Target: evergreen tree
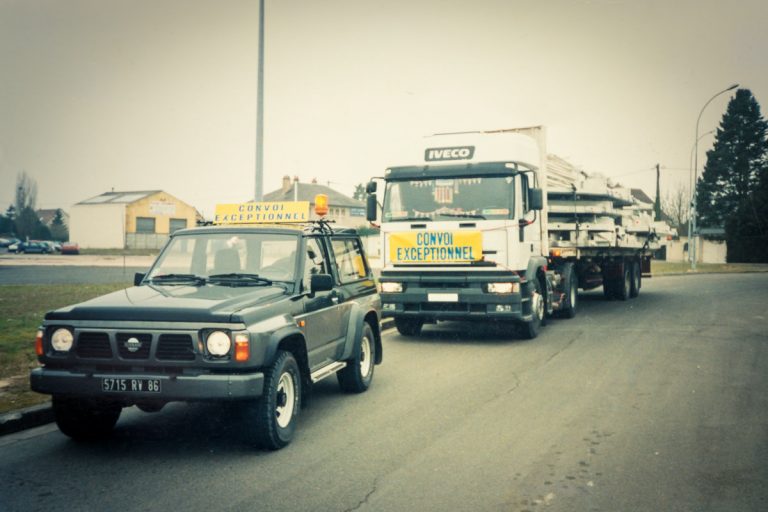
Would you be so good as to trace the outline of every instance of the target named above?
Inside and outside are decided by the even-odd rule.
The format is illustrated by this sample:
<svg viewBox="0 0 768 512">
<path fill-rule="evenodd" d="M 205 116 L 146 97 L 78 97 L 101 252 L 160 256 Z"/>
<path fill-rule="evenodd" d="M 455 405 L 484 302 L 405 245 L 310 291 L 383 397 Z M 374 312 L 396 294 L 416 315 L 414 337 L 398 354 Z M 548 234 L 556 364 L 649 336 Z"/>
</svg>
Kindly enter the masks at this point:
<svg viewBox="0 0 768 512">
<path fill-rule="evenodd" d="M 61 209 L 57 209 L 54 217 L 51 223 L 50 229 L 51 239 L 58 241 L 64 241 L 68 240 L 69 236 L 68 229 L 64 221 L 63 217 L 63 213 Z"/>
<path fill-rule="evenodd" d="M 365 201 L 367 196 L 366 191 L 366 187 L 364 184 L 360 183 L 360 184 L 355 185 L 355 189 L 353 194 L 353 198 L 360 201 Z"/>
<path fill-rule="evenodd" d="M 730 101 L 718 129 L 713 149 L 707 152 L 707 161 L 702 175 L 697 184 L 697 209 L 699 225 L 703 227 L 714 227 L 725 226 L 730 216 L 744 214 L 743 204 L 757 188 L 762 174 L 766 173 L 768 150 L 766 135 L 768 125 L 761 115 L 759 104 L 748 89 L 739 89 Z"/>
</svg>

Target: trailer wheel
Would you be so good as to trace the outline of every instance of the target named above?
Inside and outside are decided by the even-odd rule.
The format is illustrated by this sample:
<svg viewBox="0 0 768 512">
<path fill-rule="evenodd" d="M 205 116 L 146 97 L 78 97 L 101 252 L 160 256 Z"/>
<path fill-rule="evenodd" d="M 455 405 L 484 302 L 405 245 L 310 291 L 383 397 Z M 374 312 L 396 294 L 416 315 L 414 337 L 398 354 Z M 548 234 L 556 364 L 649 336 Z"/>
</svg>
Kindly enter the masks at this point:
<svg viewBox="0 0 768 512">
<path fill-rule="evenodd" d="M 635 298 L 639 295 L 642 282 L 642 274 L 639 261 L 634 261 L 632 264 L 632 274 L 631 285 L 629 295 L 630 298 Z"/>
<path fill-rule="evenodd" d="M 524 339 L 533 339 L 537 337 L 539 333 L 545 315 L 546 309 L 545 299 L 542 293 L 541 283 L 538 278 L 533 280 L 534 287 L 534 291 L 530 299 L 531 303 L 531 320 L 527 321 L 522 324 L 522 334 Z"/>
<path fill-rule="evenodd" d="M 395 317 L 395 324 L 398 331 L 401 335 L 408 336 L 418 336 L 420 333 L 423 326 L 423 320 L 415 318 L 403 318 Z"/>
<path fill-rule="evenodd" d="M 624 264 L 623 267 L 622 276 L 621 280 L 616 282 L 615 295 L 618 300 L 626 301 L 629 297 L 632 284 L 632 277 L 631 264 Z"/>
<path fill-rule="evenodd" d="M 565 284 L 565 300 L 563 306 L 558 313 L 561 318 L 573 318 L 576 314 L 578 281 L 573 264 L 566 264 L 563 270 L 563 281 Z"/>
</svg>

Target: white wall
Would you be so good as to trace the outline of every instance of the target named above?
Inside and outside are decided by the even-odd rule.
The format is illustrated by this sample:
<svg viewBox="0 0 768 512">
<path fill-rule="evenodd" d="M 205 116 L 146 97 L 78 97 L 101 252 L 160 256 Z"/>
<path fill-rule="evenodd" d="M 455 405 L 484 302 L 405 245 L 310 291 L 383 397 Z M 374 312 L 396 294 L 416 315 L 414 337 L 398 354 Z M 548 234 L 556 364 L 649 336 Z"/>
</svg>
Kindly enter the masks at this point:
<svg viewBox="0 0 768 512">
<path fill-rule="evenodd" d="M 124 248 L 125 232 L 125 204 L 77 204 L 70 209 L 70 221 L 69 228 L 71 241 L 79 244 L 80 248 Z"/>
<path fill-rule="evenodd" d="M 726 255 L 727 247 L 725 241 L 715 241 L 698 238 L 697 251 L 697 263 L 726 263 Z M 666 242 L 667 246 L 667 261 L 676 262 L 688 261 L 688 252 L 683 250 L 684 244 L 688 241 L 686 237 L 680 237 L 680 239 Z"/>
</svg>

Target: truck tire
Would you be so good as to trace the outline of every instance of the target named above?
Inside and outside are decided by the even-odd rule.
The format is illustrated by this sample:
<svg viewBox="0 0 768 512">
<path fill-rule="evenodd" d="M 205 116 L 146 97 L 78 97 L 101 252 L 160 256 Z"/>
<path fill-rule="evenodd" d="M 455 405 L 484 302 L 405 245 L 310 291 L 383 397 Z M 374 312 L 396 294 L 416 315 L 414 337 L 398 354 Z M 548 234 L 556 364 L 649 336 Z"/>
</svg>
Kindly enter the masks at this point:
<svg viewBox="0 0 768 512">
<path fill-rule="evenodd" d="M 563 281 L 565 285 L 564 294 L 565 292 L 565 297 L 563 305 L 559 312 L 559 316 L 562 318 L 574 318 L 576 314 L 578 287 L 578 278 L 576 275 L 575 268 L 572 263 L 567 263 L 563 269 Z"/>
<path fill-rule="evenodd" d="M 420 333 L 423 326 L 423 320 L 416 318 L 407 318 L 395 317 L 395 324 L 398 331 L 401 335 L 408 336 L 418 336 Z"/>
<path fill-rule="evenodd" d="M 639 295 L 642 282 L 642 274 L 640 265 L 639 261 L 634 261 L 631 266 L 632 270 L 632 274 L 631 285 L 629 294 L 630 298 L 635 298 Z"/>
<path fill-rule="evenodd" d="M 112 431 L 122 411 L 122 407 L 116 403 L 97 400 L 66 397 L 55 395 L 52 398 L 52 407 L 57 425 L 62 433 L 77 441 L 91 441 L 106 438 Z"/>
<path fill-rule="evenodd" d="M 278 350 L 274 362 L 265 372 L 264 388 L 262 397 L 256 401 L 248 404 L 248 411 L 255 443 L 258 447 L 271 450 L 277 450 L 289 444 L 293 438 L 296 426 L 296 420 L 300 410 L 302 390 L 302 380 L 298 365 L 292 353 L 282 350 Z"/>
<path fill-rule="evenodd" d="M 376 342 L 371 325 L 364 321 L 362 334 L 355 347 L 353 358 L 347 360 L 347 366 L 337 373 L 337 378 L 341 389 L 346 392 L 351 393 L 360 393 L 366 391 L 369 387 L 372 381 L 375 367 L 376 349 Z"/>
<path fill-rule="evenodd" d="M 615 296 L 618 300 L 625 301 L 629 298 L 631 289 L 632 277 L 631 264 L 624 264 L 622 272 L 622 279 L 615 282 Z"/>
<path fill-rule="evenodd" d="M 541 291 L 542 289 L 539 279 L 534 279 L 534 291 L 531 297 L 531 320 L 522 323 L 522 335 L 524 339 L 533 339 L 537 337 L 539 333 L 545 316 L 546 306 L 544 297 Z"/>
</svg>

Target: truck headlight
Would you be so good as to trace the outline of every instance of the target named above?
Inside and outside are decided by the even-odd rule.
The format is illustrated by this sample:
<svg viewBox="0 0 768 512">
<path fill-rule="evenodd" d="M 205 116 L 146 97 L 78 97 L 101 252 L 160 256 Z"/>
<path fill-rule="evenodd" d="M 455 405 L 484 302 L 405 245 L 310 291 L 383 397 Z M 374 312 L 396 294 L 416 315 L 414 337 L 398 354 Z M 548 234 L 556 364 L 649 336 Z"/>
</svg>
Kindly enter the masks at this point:
<svg viewBox="0 0 768 512">
<path fill-rule="evenodd" d="M 53 333 L 51 339 L 51 344 L 54 350 L 60 352 L 68 352 L 72 347 L 74 338 L 72 333 L 69 329 L 65 328 L 57 328 Z"/>
<path fill-rule="evenodd" d="M 381 282 L 381 291 L 385 293 L 402 293 L 403 289 L 402 283 L 396 282 Z"/>
<path fill-rule="evenodd" d="M 487 288 L 488 293 L 503 294 L 519 293 L 519 283 L 505 282 L 499 282 L 495 283 L 488 283 Z"/>
<path fill-rule="evenodd" d="M 213 331 L 206 337 L 206 346 L 208 353 L 214 356 L 223 356 L 228 354 L 231 348 L 231 340 L 229 335 L 222 331 Z"/>
</svg>

